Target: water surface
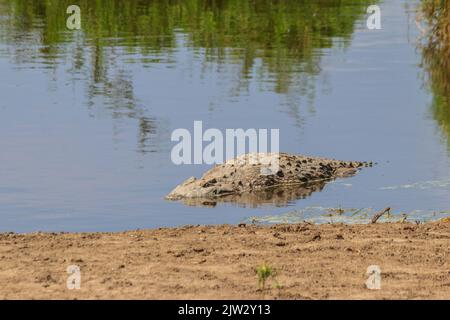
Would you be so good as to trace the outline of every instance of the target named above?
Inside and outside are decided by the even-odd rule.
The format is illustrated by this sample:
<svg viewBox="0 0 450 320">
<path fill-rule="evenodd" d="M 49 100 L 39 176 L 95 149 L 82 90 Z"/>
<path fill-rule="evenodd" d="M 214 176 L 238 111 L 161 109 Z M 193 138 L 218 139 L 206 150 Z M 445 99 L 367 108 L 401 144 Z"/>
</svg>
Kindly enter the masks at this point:
<svg viewBox="0 0 450 320">
<path fill-rule="evenodd" d="M 418 31 L 414 22 L 415 2 L 392 0 L 378 2 L 382 11 L 382 30 L 367 30 L 365 20 L 368 1 L 341 0 L 313 1 L 260 1 L 224 0 L 215 2 L 200 0 L 172 1 L 78 1 L 82 11 L 82 30 L 68 31 L 65 26 L 69 1 L 0 0 L 0 231 L 24 231 L 47 230 L 82 231 L 120 230 L 189 224 L 234 223 L 254 217 L 281 216 L 307 208 L 330 207 L 381 209 L 390 205 L 397 214 L 418 210 L 414 219 L 427 219 L 444 210 L 450 210 L 449 111 L 446 96 L 450 80 L 441 74 L 443 60 L 417 46 Z M 349 179 L 335 181 L 309 197 L 291 202 L 286 206 L 243 207 L 230 204 L 219 205 L 214 208 L 190 207 L 177 202 L 167 202 L 163 198 L 174 186 L 192 175 L 199 176 L 209 165 L 176 166 L 170 160 L 170 133 L 177 128 L 192 129 L 194 120 L 202 120 L 205 128 L 280 128 L 281 151 L 350 160 L 371 160 L 379 164 Z"/>
</svg>

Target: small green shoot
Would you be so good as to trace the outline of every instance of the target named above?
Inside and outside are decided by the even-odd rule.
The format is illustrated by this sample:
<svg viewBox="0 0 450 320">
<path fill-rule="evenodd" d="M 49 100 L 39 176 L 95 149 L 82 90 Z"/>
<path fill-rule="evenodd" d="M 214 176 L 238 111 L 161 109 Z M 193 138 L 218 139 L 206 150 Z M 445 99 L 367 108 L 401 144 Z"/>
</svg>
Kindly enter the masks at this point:
<svg viewBox="0 0 450 320">
<path fill-rule="evenodd" d="M 266 282 L 270 277 L 274 278 L 275 276 L 275 271 L 268 265 L 264 263 L 264 264 L 256 268 L 256 272 L 258 277 L 258 281 L 260 289 L 263 290 L 265 289 Z"/>
</svg>

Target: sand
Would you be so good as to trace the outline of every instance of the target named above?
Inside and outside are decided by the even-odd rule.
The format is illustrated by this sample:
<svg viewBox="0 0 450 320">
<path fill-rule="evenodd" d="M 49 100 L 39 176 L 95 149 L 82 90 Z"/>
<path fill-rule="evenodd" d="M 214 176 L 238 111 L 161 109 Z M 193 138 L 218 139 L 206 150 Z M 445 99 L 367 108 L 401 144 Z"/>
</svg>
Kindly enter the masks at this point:
<svg viewBox="0 0 450 320">
<path fill-rule="evenodd" d="M 327 224 L 323 225 L 302 224 L 265 226 L 249 225 L 192 226 L 111 233 L 40 233 L 24 234 L 6 233 L 0 234 L 0 298 L 5 299 L 377 299 L 450 299 L 450 223 L 445 221 L 424 224 L 400 223 L 379 223 L 368 225 Z M 380 289 L 367 289 L 367 268 L 371 265 L 378 265 L 381 271 Z M 67 289 L 67 267 L 71 265 L 79 266 L 81 275 L 80 289 Z M 276 276 L 267 278 L 264 290 L 260 288 L 255 269 L 264 264 L 272 268 Z"/>
</svg>

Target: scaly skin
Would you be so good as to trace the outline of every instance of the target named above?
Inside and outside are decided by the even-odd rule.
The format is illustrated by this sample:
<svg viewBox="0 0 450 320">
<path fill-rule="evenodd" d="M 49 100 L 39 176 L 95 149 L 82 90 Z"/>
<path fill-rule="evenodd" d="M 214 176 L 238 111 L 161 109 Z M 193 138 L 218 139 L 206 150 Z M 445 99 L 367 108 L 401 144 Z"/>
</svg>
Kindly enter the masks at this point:
<svg viewBox="0 0 450 320">
<path fill-rule="evenodd" d="M 255 205 L 268 202 L 275 203 L 283 203 L 296 199 L 305 197 L 317 190 L 321 190 L 326 182 L 341 177 L 353 176 L 360 168 L 371 166 L 372 163 L 353 161 L 342 161 L 331 159 L 281 153 L 279 154 L 247 154 L 228 161 L 223 164 L 217 165 L 208 171 L 199 179 L 191 177 L 178 186 L 165 197 L 169 200 L 184 200 L 185 204 L 199 205 L 215 205 L 215 201 L 228 201 Z M 274 155 L 278 157 L 279 170 L 270 174 L 264 173 L 268 166 L 253 159 L 273 159 Z"/>
</svg>

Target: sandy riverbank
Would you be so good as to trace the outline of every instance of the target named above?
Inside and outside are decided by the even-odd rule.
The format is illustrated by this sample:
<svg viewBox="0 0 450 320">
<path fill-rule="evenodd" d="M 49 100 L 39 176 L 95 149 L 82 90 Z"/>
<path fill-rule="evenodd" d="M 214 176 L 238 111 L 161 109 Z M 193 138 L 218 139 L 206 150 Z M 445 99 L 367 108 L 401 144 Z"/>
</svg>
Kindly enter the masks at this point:
<svg viewBox="0 0 450 320">
<path fill-rule="evenodd" d="M 241 299 L 275 298 L 282 299 L 387 298 L 426 299 L 431 298 L 450 299 L 450 222 L 438 222 L 417 225 L 408 223 L 379 223 L 371 225 L 314 225 L 308 224 L 261 226 L 202 226 L 133 231 L 118 233 L 70 233 L 0 234 L 0 299 L 31 298 L 94 299 L 99 298 L 130 298 L 159 299 L 171 298 L 218 299 L 224 298 Z M 262 291 L 258 288 L 258 280 L 254 269 L 265 262 L 277 272 L 276 281 L 269 279 L 266 290 Z M 66 268 L 70 265 L 78 265 L 81 270 L 81 290 L 68 290 L 66 286 Z M 368 290 L 365 285 L 367 277 L 366 270 L 369 265 L 379 265 L 381 272 L 381 290 Z"/>
</svg>

